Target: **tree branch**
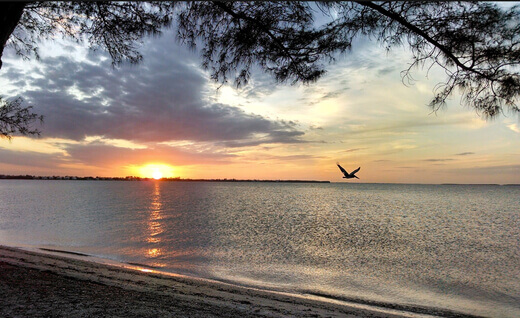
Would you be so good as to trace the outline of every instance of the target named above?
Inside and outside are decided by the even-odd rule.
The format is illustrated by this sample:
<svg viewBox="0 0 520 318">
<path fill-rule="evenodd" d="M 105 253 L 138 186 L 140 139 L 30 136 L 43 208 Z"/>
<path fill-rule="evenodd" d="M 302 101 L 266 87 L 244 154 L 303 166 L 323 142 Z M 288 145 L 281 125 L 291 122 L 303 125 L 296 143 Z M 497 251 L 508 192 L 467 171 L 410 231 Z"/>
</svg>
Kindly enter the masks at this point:
<svg viewBox="0 0 520 318">
<path fill-rule="evenodd" d="M 482 77 L 486 79 L 492 81 L 496 80 L 485 74 L 465 65 L 446 47 L 434 39 L 425 32 L 409 22 L 401 16 L 391 11 L 386 10 L 385 8 L 370 1 L 355 1 L 360 5 L 368 7 L 397 22 L 423 38 L 430 43 L 439 49 L 444 55 L 450 59 L 458 66 L 462 69 L 469 72 L 477 74 Z"/>
<path fill-rule="evenodd" d="M 285 54 L 287 58 L 289 58 L 294 65 L 298 65 L 298 63 L 294 60 L 293 56 L 283 44 L 279 40 L 265 25 L 254 19 L 243 14 L 236 13 L 224 3 L 219 1 L 211 2 L 220 8 L 233 17 L 239 20 L 246 20 L 251 22 L 257 25 L 263 32 L 269 36 L 273 41 Z M 307 77 L 297 69 L 297 73 L 299 74 L 301 78 Z"/>
<path fill-rule="evenodd" d="M 0 3 L 0 25 L 2 26 L 0 29 L 0 70 L 2 66 L 1 56 L 2 58 L 4 48 L 10 36 L 18 24 L 22 16 L 25 7 L 28 2 L 8 2 L 4 3 Z"/>
</svg>

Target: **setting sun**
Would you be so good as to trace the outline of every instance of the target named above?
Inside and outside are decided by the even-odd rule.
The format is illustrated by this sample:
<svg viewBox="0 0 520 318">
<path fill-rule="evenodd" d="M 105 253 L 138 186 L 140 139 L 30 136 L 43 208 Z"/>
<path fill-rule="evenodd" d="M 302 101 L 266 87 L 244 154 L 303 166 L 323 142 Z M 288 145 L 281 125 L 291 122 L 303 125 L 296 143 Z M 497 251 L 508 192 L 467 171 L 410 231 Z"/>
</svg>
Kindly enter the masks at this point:
<svg viewBox="0 0 520 318">
<path fill-rule="evenodd" d="M 155 170 L 153 173 L 152 177 L 157 180 L 162 178 L 162 174 L 159 170 Z"/>
<path fill-rule="evenodd" d="M 139 176 L 145 178 L 152 178 L 158 180 L 163 178 L 167 178 L 174 177 L 174 167 L 166 164 L 147 164 L 147 165 L 136 167 L 135 169 Z"/>
</svg>

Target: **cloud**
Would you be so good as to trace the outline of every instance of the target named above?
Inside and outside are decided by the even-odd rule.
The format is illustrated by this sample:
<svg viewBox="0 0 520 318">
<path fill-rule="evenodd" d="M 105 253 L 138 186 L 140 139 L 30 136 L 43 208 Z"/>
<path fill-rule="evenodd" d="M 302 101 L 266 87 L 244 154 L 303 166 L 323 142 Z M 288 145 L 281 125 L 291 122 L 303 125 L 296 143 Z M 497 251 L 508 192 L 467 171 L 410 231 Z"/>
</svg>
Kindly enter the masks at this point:
<svg viewBox="0 0 520 318">
<path fill-rule="evenodd" d="M 463 156 L 475 154 L 474 152 L 464 152 L 455 154 L 457 156 Z"/>
<path fill-rule="evenodd" d="M 391 66 L 387 67 L 385 67 L 378 70 L 378 75 L 385 75 L 393 72 L 397 69 L 395 67 Z"/>
<path fill-rule="evenodd" d="M 295 161 L 308 160 L 321 159 L 325 158 L 324 156 L 308 155 L 273 155 L 263 154 L 259 154 L 255 156 L 254 155 L 254 160 L 263 160 L 282 161 L 282 162 Z"/>
<path fill-rule="evenodd" d="M 365 149 L 367 148 L 352 148 L 350 149 L 345 150 L 342 152 L 353 152 Z"/>
<path fill-rule="evenodd" d="M 257 69 L 253 69 L 252 72 L 251 77 L 247 85 L 239 89 L 241 95 L 245 96 L 248 99 L 260 99 L 270 95 L 279 90 L 280 86 L 276 82 L 271 75 Z"/>
<path fill-rule="evenodd" d="M 4 164 L 27 167 L 46 168 L 54 168 L 62 164 L 68 163 L 68 160 L 60 153 L 41 153 L 37 152 L 15 151 L 3 148 L 0 148 L 0 153 L 1 163 Z"/>
<path fill-rule="evenodd" d="M 519 183 L 520 181 L 520 165 L 516 164 L 511 165 L 501 165 L 493 166 L 477 167 L 473 167 L 457 169 L 457 172 L 462 174 L 479 175 L 497 175 L 502 174 L 511 176 L 515 176 Z"/>
<path fill-rule="evenodd" d="M 192 151 L 164 145 L 151 146 L 145 149 L 137 148 L 125 148 L 110 144 L 106 144 L 101 140 L 96 139 L 89 143 L 76 143 L 63 145 L 64 152 L 56 153 L 44 153 L 29 151 L 17 151 L 5 148 L 0 148 L 0 167 L 4 172 L 8 171 L 12 174 L 58 175 L 71 175 L 100 174 L 110 176 L 121 175 L 123 170 L 133 166 L 140 166 L 154 162 L 159 163 L 163 162 L 174 166 L 197 165 L 222 165 L 231 164 L 237 155 L 225 153 L 216 149 L 209 149 L 205 151 Z"/>
<path fill-rule="evenodd" d="M 237 156 L 220 152 L 191 152 L 176 148 L 163 145 L 152 147 L 145 149 L 132 149 L 97 143 L 96 143 L 84 145 L 72 145 L 66 149 L 76 163 L 82 163 L 101 167 L 112 166 L 135 165 L 142 165 L 150 162 L 159 161 L 165 161 L 172 165 L 177 166 L 197 164 L 224 164 L 229 163 L 231 159 Z"/>
<path fill-rule="evenodd" d="M 280 120 L 271 120 L 262 116 L 248 113 L 237 107 L 212 102 L 208 96 L 214 92 L 206 75 L 200 71 L 198 58 L 174 43 L 173 34 L 169 32 L 162 37 L 146 39 L 142 52 L 144 57 L 142 64 L 136 66 L 124 65 L 114 70 L 109 59 L 101 59 L 90 53 L 89 59 L 79 60 L 66 56 L 42 58 L 40 65 L 42 76 L 33 76 L 14 67 L 9 68 L 8 75 L 14 78 L 23 78 L 27 83 L 19 94 L 25 97 L 37 113 L 45 115 L 44 136 L 81 140 L 88 136 L 103 136 L 110 139 L 130 140 L 137 143 L 182 140 L 224 142 L 238 148 L 242 145 L 268 143 L 299 143 L 304 133 L 294 125 Z M 258 133 L 268 136 L 261 140 L 253 139 Z"/>
<path fill-rule="evenodd" d="M 453 161 L 456 159 L 424 159 L 421 161 L 434 162 L 440 162 Z"/>
<path fill-rule="evenodd" d="M 520 133 L 520 127 L 516 124 L 511 124 L 506 126 L 508 127 L 508 128 L 513 131 L 517 133 Z"/>
<path fill-rule="evenodd" d="M 331 91 L 320 86 L 316 87 L 307 87 L 305 91 L 302 92 L 303 96 L 298 99 L 298 102 L 302 104 L 302 106 L 314 106 L 326 100 L 331 99 L 335 99 L 339 97 L 343 94 L 346 89 L 337 90 Z"/>
</svg>

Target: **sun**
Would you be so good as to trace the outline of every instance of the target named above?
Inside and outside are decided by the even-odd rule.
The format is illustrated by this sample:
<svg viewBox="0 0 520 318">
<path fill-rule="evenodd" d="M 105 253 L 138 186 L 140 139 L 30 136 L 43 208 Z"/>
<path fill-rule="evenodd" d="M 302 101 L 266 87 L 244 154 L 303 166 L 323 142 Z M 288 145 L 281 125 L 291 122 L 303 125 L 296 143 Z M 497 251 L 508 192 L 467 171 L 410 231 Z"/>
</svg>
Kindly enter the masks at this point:
<svg viewBox="0 0 520 318">
<path fill-rule="evenodd" d="M 134 171 L 136 171 L 140 177 L 145 178 L 152 178 L 156 180 L 159 180 L 163 178 L 168 178 L 175 177 L 174 171 L 175 169 L 174 167 L 166 164 L 152 163 L 141 166 L 136 166 Z"/>
<path fill-rule="evenodd" d="M 153 178 L 157 180 L 161 179 L 163 176 L 161 172 L 162 171 L 156 170 L 155 170 L 152 175 Z"/>
</svg>

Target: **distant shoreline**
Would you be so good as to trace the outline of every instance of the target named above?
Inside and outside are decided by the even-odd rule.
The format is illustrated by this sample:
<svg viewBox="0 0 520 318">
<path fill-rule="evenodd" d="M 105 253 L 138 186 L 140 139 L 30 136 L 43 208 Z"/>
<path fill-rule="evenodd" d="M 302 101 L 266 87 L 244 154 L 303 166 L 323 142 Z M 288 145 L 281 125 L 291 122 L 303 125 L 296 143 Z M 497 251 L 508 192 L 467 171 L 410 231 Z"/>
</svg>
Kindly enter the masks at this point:
<svg viewBox="0 0 520 318">
<path fill-rule="evenodd" d="M 252 179 L 226 179 L 228 178 L 220 179 L 192 179 L 190 178 L 186 179 L 178 177 L 170 178 L 152 179 L 154 178 L 143 178 L 134 176 L 120 177 L 98 177 L 59 176 L 43 176 L 21 175 L 0 175 L 0 179 L 17 180 L 62 180 L 85 181 L 157 181 L 176 182 L 180 181 L 187 182 L 258 182 L 281 183 L 330 183 L 330 181 L 310 180 L 274 180 Z"/>
<path fill-rule="evenodd" d="M 173 182 L 250 182 L 273 183 L 302 183 L 339 184 L 371 184 L 376 185 L 380 184 L 395 185 L 430 185 L 447 186 L 460 185 L 483 186 L 520 186 L 520 184 L 510 183 L 512 184 L 484 183 L 441 183 L 437 184 L 429 183 L 387 183 L 371 182 L 367 183 L 363 182 L 341 182 L 324 180 L 294 180 L 272 179 L 235 179 L 231 178 L 217 179 L 202 179 L 180 178 L 180 177 L 155 179 L 151 178 L 143 178 L 134 176 L 120 177 L 94 177 L 90 176 L 86 177 L 70 176 L 43 176 L 21 175 L 4 175 L 0 174 L 0 180 L 61 180 L 84 181 L 150 181 Z"/>
</svg>

